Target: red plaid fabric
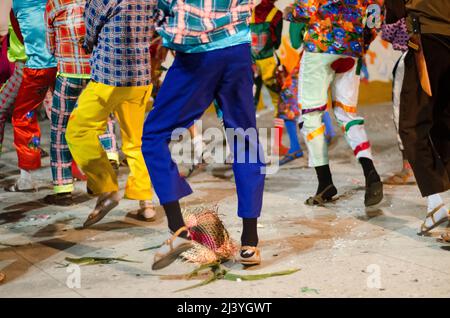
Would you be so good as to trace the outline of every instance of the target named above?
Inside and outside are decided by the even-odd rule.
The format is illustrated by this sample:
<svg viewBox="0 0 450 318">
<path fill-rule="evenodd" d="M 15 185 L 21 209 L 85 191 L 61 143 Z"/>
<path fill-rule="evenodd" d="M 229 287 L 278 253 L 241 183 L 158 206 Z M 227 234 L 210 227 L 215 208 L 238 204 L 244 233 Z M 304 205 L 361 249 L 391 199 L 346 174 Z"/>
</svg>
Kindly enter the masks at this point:
<svg viewBox="0 0 450 318">
<path fill-rule="evenodd" d="M 46 7 L 45 19 L 47 26 L 47 45 L 50 51 L 56 58 L 58 62 L 58 73 L 75 74 L 79 75 L 91 73 L 89 62 L 90 55 L 86 54 L 82 46 L 82 40 L 85 36 L 86 30 L 83 16 L 86 0 L 49 0 Z"/>
</svg>

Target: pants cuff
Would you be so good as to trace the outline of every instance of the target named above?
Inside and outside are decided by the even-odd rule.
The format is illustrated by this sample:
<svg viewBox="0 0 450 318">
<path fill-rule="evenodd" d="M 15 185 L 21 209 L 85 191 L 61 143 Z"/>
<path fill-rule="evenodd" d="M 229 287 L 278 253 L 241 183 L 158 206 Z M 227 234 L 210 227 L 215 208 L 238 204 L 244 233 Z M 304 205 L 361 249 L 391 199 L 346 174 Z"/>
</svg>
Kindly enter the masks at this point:
<svg viewBox="0 0 450 318">
<path fill-rule="evenodd" d="M 70 193 L 74 191 L 74 185 L 72 184 L 68 184 L 64 185 L 60 185 L 54 186 L 54 192 L 58 194 L 59 193 Z"/>
<path fill-rule="evenodd" d="M 116 162 L 119 163 L 119 154 L 116 152 L 107 152 L 107 157 L 108 159 Z"/>
</svg>

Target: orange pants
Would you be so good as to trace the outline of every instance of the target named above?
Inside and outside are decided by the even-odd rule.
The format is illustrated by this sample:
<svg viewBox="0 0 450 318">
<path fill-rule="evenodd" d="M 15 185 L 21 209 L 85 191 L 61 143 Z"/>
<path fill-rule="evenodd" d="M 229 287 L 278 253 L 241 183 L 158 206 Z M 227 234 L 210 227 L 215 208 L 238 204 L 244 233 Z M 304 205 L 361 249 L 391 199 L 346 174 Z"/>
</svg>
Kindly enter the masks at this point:
<svg viewBox="0 0 450 318">
<path fill-rule="evenodd" d="M 12 121 L 14 132 L 14 145 L 16 149 L 18 158 L 18 167 L 27 170 L 35 170 L 41 167 L 41 159 L 39 147 L 41 134 L 39 125 L 37 119 L 36 109 L 41 105 L 45 98 L 47 92 L 49 88 L 54 88 L 56 73 L 56 68 L 36 69 L 24 68 L 23 73 L 23 80 L 13 107 Z"/>
</svg>

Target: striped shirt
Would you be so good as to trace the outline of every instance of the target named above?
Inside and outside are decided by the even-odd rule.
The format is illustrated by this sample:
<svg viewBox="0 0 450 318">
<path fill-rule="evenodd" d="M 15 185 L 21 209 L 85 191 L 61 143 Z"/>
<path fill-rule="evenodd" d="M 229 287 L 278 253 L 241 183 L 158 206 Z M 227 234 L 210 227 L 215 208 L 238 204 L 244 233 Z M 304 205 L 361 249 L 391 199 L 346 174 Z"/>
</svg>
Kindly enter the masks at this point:
<svg viewBox="0 0 450 318">
<path fill-rule="evenodd" d="M 46 13 L 45 18 L 47 25 L 47 46 L 51 53 L 56 57 L 58 65 L 58 72 L 68 76 L 72 75 L 76 76 L 85 75 L 89 75 L 91 71 L 89 64 L 90 55 L 85 52 L 80 43 L 85 35 L 85 28 L 83 16 L 86 0 L 48 0 L 46 8 Z"/>
<path fill-rule="evenodd" d="M 253 0 L 159 0 L 158 3 L 159 14 L 161 22 L 157 30 L 160 35 L 168 42 L 178 45 L 196 45 L 215 42 L 234 35 L 243 31 L 247 30 L 253 4 Z"/>
<path fill-rule="evenodd" d="M 156 0 L 88 0 L 86 5 L 85 12 L 86 35 L 84 45 L 87 50 L 92 52 L 90 63 L 92 70 L 91 76 L 92 80 L 111 86 L 145 86 L 150 85 L 151 72 L 150 59 L 150 44 L 153 32 L 153 12 L 156 6 Z"/>
</svg>

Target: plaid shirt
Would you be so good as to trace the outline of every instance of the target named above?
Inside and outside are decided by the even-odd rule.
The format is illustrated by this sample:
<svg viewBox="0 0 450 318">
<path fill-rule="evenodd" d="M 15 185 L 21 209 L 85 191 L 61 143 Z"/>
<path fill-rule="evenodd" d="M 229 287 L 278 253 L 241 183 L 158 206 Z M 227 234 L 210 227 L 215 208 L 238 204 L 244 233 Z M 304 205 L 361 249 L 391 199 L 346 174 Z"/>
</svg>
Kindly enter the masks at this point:
<svg viewBox="0 0 450 318">
<path fill-rule="evenodd" d="M 86 75 L 90 74 L 91 70 L 89 64 L 90 55 L 86 54 L 79 41 L 85 36 L 85 27 L 83 17 L 86 0 L 48 0 L 46 8 L 45 20 L 47 24 L 47 46 L 51 53 L 56 57 L 58 64 L 58 72 L 66 74 Z"/>
<path fill-rule="evenodd" d="M 85 10 L 86 35 L 84 47 L 93 54 L 90 61 L 92 69 L 91 77 L 94 81 L 113 86 L 143 86 L 150 85 L 150 44 L 153 32 L 153 12 L 156 6 L 156 0 L 88 0 Z"/>
<path fill-rule="evenodd" d="M 184 0 L 158 0 L 158 6 L 161 23 L 157 29 L 158 33 L 168 41 L 176 44 L 187 45 L 195 45 L 213 42 L 228 37 L 248 28 L 248 25 L 254 0 L 192 0 L 188 1 Z"/>
</svg>

